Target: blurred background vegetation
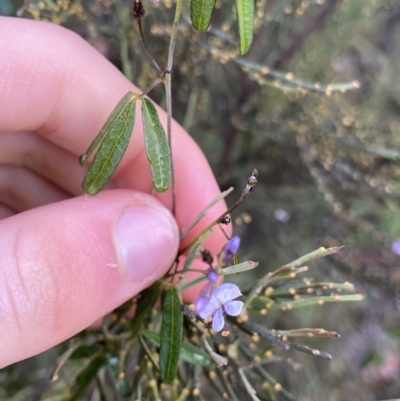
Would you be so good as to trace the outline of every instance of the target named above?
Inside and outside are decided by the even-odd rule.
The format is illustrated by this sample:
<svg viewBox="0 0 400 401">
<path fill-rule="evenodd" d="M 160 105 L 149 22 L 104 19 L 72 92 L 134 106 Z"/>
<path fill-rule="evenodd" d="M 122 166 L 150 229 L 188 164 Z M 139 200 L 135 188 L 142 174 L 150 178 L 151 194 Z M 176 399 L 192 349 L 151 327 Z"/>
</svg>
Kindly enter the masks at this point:
<svg viewBox="0 0 400 401">
<path fill-rule="evenodd" d="M 343 252 L 312 264 L 308 275 L 322 281 L 351 281 L 366 298 L 362 303 L 315 306 L 302 311 L 276 312 L 263 318 L 269 328 L 321 327 L 339 332 L 342 337 L 336 340 L 313 340 L 313 345 L 332 354 L 334 359 L 329 362 L 293 352 L 282 352 L 283 361 L 270 365 L 269 372 L 299 400 L 382 400 L 400 397 L 400 256 L 393 252 L 392 244 L 400 235 L 400 3 L 395 0 L 256 0 L 257 15 L 254 41 L 249 53 L 243 58 L 238 57 L 236 19 L 232 1 L 218 0 L 210 30 L 203 35 L 191 29 L 188 8 L 185 9 L 175 54 L 173 76 L 174 117 L 189 131 L 208 157 L 222 189 L 234 185 L 238 194 L 253 167 L 259 170 L 259 185 L 234 216 L 236 234 L 242 237 L 241 258 L 261 262 L 256 273 L 244 276 L 244 286 L 261 275 L 321 246 L 345 245 Z M 21 16 L 55 22 L 76 31 L 108 58 L 142 89 L 146 88 L 156 76 L 146 61 L 130 16 L 131 0 L 31 0 L 29 11 L 23 9 L 22 0 L 0 0 L 0 14 Z M 48 387 L 47 377 L 58 352 L 54 350 L 0 371 L 0 400 L 39 400 Z M 174 3 L 169 0 L 151 0 L 145 3 L 146 15 L 143 22 L 148 45 L 162 66 L 166 57 Z M 165 105 L 162 91 L 157 89 L 150 96 L 158 103 Z"/>
</svg>

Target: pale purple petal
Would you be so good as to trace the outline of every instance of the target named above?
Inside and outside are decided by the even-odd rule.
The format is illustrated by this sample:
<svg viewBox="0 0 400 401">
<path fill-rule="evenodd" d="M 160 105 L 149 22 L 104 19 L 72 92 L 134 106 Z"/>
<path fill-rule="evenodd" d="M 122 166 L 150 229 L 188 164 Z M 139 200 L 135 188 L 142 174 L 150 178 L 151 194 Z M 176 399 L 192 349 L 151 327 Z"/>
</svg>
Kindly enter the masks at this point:
<svg viewBox="0 0 400 401">
<path fill-rule="evenodd" d="M 213 287 L 212 283 L 208 282 L 202 289 L 201 288 L 200 295 L 202 295 L 210 299 L 214 288 Z"/>
<path fill-rule="evenodd" d="M 219 308 L 215 313 L 213 317 L 212 326 L 213 329 L 217 332 L 221 331 L 223 328 L 225 324 L 223 314 L 222 308 Z"/>
<path fill-rule="evenodd" d="M 222 323 L 221 329 L 216 330 L 213 322 L 213 327 L 216 331 L 220 331 L 222 328 L 224 323 L 223 316 L 223 311 L 232 316 L 237 316 L 240 314 L 243 307 L 243 302 L 239 301 L 232 301 L 236 298 L 242 295 L 238 286 L 231 283 L 224 283 L 212 290 L 212 283 L 208 283 L 201 291 L 195 302 L 195 309 L 203 320 L 207 320 L 212 317 L 216 320 L 215 325 L 218 329 Z M 210 297 L 208 298 L 210 291 L 212 291 Z"/>
<path fill-rule="evenodd" d="M 223 311 L 224 309 L 225 313 L 231 316 L 237 316 L 241 313 L 244 303 L 240 301 L 229 301 L 231 302 L 227 302 L 223 307 Z"/>
<path fill-rule="evenodd" d="M 212 317 L 216 311 L 217 310 L 222 307 L 220 305 L 219 308 L 215 308 L 209 301 L 203 308 L 202 310 L 198 311 L 198 312 L 200 316 L 203 320 L 206 320 Z"/>
<path fill-rule="evenodd" d="M 212 294 L 213 288 L 212 284 L 209 281 L 202 289 L 199 294 L 194 303 L 195 309 L 198 313 L 199 312 L 204 309 L 205 305 L 206 306 L 210 299 Z"/>
<path fill-rule="evenodd" d="M 212 292 L 211 300 L 210 301 L 214 299 L 216 300 L 222 305 L 242 295 L 238 286 L 234 284 L 230 283 L 223 283 Z"/>
<path fill-rule="evenodd" d="M 207 304 L 208 304 L 209 300 L 210 299 L 202 295 L 199 295 L 195 300 L 194 305 L 196 313 L 202 311 Z"/>
</svg>

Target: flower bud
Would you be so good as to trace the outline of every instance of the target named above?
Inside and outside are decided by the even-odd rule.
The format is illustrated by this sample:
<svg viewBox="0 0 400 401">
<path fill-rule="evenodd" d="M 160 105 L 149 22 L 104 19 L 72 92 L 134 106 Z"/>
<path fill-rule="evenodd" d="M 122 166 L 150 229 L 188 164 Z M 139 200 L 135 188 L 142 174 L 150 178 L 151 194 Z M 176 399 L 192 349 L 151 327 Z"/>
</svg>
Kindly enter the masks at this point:
<svg viewBox="0 0 400 401">
<path fill-rule="evenodd" d="M 236 236 L 234 236 L 228 241 L 221 252 L 220 256 L 219 257 L 220 263 L 224 264 L 224 265 L 228 263 L 233 258 L 234 254 L 236 254 L 239 248 L 240 244 L 240 237 Z"/>
<path fill-rule="evenodd" d="M 207 274 L 206 272 L 207 278 L 210 282 L 215 283 L 217 282 L 219 274 L 218 276 L 218 274 L 213 267 L 210 267 L 207 272 Z"/>
</svg>

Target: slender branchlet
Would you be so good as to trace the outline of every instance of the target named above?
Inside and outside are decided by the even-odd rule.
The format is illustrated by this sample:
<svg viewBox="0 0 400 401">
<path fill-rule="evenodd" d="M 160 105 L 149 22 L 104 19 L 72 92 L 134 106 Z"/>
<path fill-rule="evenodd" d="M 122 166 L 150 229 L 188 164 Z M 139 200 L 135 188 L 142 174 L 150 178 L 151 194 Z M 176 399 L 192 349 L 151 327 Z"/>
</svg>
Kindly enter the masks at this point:
<svg viewBox="0 0 400 401">
<path fill-rule="evenodd" d="M 171 75 L 172 69 L 170 68 L 166 71 L 167 73 L 164 82 L 166 94 L 167 118 L 167 133 L 168 143 L 171 155 L 170 159 L 171 167 L 171 175 L 172 197 L 172 213 L 175 217 L 176 211 L 176 188 L 174 166 L 173 162 L 172 139 L 172 94 L 171 79 Z"/>
<path fill-rule="evenodd" d="M 137 24 L 139 33 L 139 38 L 146 55 L 150 63 L 156 70 L 162 77 L 162 70 L 150 52 L 147 46 L 143 32 L 141 21 L 142 17 L 145 15 L 145 10 L 141 1 L 142 0 L 134 0 L 133 10 L 132 11 L 132 15 Z"/>
<path fill-rule="evenodd" d="M 142 93 L 141 96 L 145 96 L 159 84 L 163 82 L 163 80 L 162 78 L 158 78 L 152 82 Z"/>
<path fill-rule="evenodd" d="M 176 209 L 176 188 L 174 168 L 173 164 L 172 143 L 172 91 L 171 76 L 173 64 L 173 57 L 176 40 L 177 33 L 178 29 L 178 25 L 180 20 L 182 8 L 182 0 L 177 0 L 174 20 L 173 24 L 168 53 L 167 66 L 165 70 L 166 76 L 165 83 L 166 95 L 167 117 L 167 134 L 169 146 L 171 154 L 171 175 L 172 197 L 172 214 L 175 215 Z"/>
<path fill-rule="evenodd" d="M 240 205 L 254 188 L 257 183 L 258 171 L 257 169 L 254 169 L 248 179 L 246 186 L 237 202 L 220 216 L 216 220 L 210 224 L 204 229 L 186 246 L 180 251 L 180 255 L 184 253 L 193 246 L 196 241 L 206 232 L 213 228 L 217 224 L 226 224 L 226 217 Z"/>
<path fill-rule="evenodd" d="M 172 149 L 172 92 L 171 77 L 173 61 L 173 56 L 176 40 L 179 22 L 182 9 L 182 0 L 178 0 L 177 2 L 175 14 L 170 41 L 166 68 L 162 70 L 159 65 L 151 54 L 146 44 L 141 22 L 141 18 L 146 14 L 141 0 L 134 0 L 133 11 L 133 17 L 137 24 L 139 33 L 139 37 L 144 50 L 149 61 L 159 74 L 159 78 L 154 81 L 143 93 L 142 96 L 146 95 L 157 85 L 162 82 L 164 83 L 166 95 L 167 121 L 167 133 L 168 143 L 171 155 L 171 167 L 170 165 L 171 173 L 172 203 L 172 214 L 176 215 L 176 188 Z"/>
</svg>

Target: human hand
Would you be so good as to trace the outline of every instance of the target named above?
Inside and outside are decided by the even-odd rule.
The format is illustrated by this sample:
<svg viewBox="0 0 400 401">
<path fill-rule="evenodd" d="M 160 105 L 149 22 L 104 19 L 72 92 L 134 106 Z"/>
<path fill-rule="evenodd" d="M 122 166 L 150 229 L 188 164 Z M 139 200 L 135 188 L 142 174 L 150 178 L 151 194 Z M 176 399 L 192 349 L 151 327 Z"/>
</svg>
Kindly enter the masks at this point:
<svg viewBox="0 0 400 401">
<path fill-rule="evenodd" d="M 0 17 L 0 150 L 0 320 L 0 368 L 41 352 L 74 335 L 142 290 L 164 274 L 175 258 L 179 245 L 179 232 L 220 192 L 205 157 L 195 143 L 177 123 L 173 123 L 173 152 L 177 192 L 176 221 L 167 209 L 171 207 L 171 191 L 153 196 L 144 194 L 151 189 L 151 175 L 143 145 L 141 119 L 137 117 L 131 143 L 107 190 L 94 197 L 82 195 L 81 183 L 86 170 L 78 164 L 78 156 L 84 152 L 122 96 L 130 90 L 140 92 L 111 64 L 77 35 L 60 27 L 45 23 L 11 18 Z M 191 238 L 226 209 L 222 203 L 215 206 L 195 228 L 187 240 Z M 221 233 L 216 230 L 205 245 L 214 253 L 218 252 L 225 241 Z M 166 121 L 165 113 L 159 109 L 161 120 Z"/>
</svg>

